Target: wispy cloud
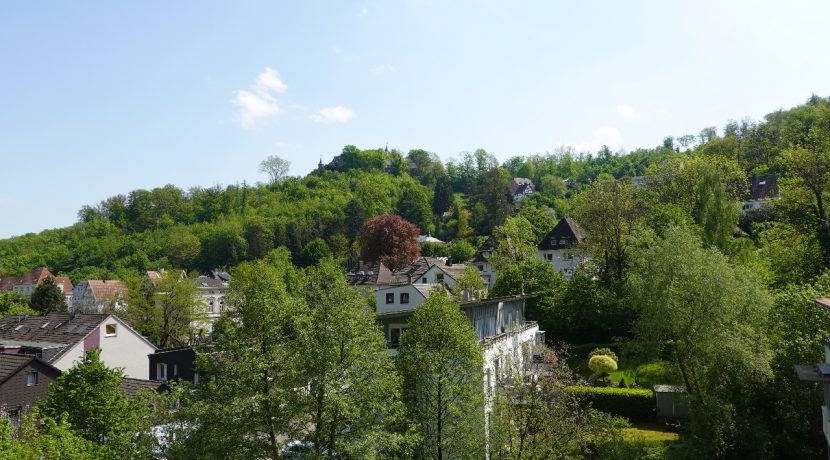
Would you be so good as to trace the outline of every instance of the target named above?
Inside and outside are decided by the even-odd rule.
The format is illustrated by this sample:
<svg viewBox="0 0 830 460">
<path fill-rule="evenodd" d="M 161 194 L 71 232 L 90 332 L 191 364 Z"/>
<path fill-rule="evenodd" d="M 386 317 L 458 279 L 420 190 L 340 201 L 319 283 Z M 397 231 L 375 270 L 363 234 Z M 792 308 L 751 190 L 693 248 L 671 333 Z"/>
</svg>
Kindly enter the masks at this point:
<svg viewBox="0 0 830 460">
<path fill-rule="evenodd" d="M 382 74 L 394 72 L 395 68 L 393 65 L 389 64 L 381 64 L 376 66 L 371 69 L 372 73 L 377 74 Z"/>
<path fill-rule="evenodd" d="M 342 124 L 347 123 L 356 116 L 356 113 L 348 107 L 340 106 L 335 106 L 331 107 L 326 107 L 322 108 L 316 113 L 311 116 L 312 120 L 319 123 L 340 123 Z"/>
<path fill-rule="evenodd" d="M 612 150 L 618 150 L 623 145 L 623 138 L 620 130 L 614 127 L 601 127 L 594 131 L 592 139 L 576 143 L 562 144 L 557 145 L 554 150 L 565 148 L 570 148 L 577 152 L 593 152 L 599 150 L 603 145 L 607 146 Z"/>
<path fill-rule="evenodd" d="M 243 128 L 250 129 L 256 126 L 263 119 L 271 117 L 279 113 L 280 107 L 275 97 L 277 94 L 286 92 L 288 87 L 281 79 L 277 71 L 267 66 L 257 77 L 255 83 L 245 90 L 239 90 L 235 92 L 233 102 L 237 109 L 238 121 Z"/>
<path fill-rule="evenodd" d="M 627 117 L 636 118 L 640 118 L 641 114 L 635 110 L 635 108 L 629 105 L 621 104 L 616 106 L 617 113 L 622 116 Z"/>
</svg>

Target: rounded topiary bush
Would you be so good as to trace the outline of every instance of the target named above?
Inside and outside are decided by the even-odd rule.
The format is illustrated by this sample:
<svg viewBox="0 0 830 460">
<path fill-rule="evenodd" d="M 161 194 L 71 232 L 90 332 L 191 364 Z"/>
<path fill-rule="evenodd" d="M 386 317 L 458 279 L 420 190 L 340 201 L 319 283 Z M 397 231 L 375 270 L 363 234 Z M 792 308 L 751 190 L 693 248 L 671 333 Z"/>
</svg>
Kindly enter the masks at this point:
<svg viewBox="0 0 830 460">
<path fill-rule="evenodd" d="M 589 359 L 595 356 L 600 355 L 608 356 L 612 358 L 616 362 L 618 361 L 618 357 L 613 351 L 608 348 L 595 348 L 588 356 Z"/>
<path fill-rule="evenodd" d="M 617 370 L 617 363 L 614 359 L 609 356 L 605 355 L 595 355 L 589 359 L 588 365 L 591 370 L 597 374 L 607 374 L 613 372 Z"/>
</svg>

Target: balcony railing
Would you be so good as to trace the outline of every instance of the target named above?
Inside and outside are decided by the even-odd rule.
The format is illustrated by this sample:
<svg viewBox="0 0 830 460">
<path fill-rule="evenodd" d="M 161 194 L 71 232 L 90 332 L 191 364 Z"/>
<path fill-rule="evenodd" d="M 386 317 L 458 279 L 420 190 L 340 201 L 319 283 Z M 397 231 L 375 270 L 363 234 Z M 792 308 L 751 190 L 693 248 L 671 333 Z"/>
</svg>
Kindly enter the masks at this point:
<svg viewBox="0 0 830 460">
<path fill-rule="evenodd" d="M 517 334 L 521 334 L 529 330 L 534 328 L 538 328 L 538 322 L 534 321 L 528 321 L 524 323 L 524 324 L 517 328 L 497 335 L 485 338 L 481 340 L 482 346 L 486 347 L 500 341 L 511 337 Z"/>
</svg>

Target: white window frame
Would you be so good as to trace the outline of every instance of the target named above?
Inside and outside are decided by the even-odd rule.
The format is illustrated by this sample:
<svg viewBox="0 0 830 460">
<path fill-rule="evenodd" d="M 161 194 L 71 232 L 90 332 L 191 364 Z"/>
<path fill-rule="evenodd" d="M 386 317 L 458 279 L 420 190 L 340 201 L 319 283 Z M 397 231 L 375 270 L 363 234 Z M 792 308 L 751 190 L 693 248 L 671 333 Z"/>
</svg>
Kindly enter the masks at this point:
<svg viewBox="0 0 830 460">
<path fill-rule="evenodd" d="M 166 381 L 167 379 L 167 364 L 165 363 L 160 363 L 160 362 L 156 364 L 156 380 L 162 381 Z"/>
<path fill-rule="evenodd" d="M 117 324 L 115 323 L 110 323 L 105 325 L 105 337 L 114 337 L 118 335 L 118 331 Z M 109 332 L 111 326 L 113 332 Z"/>
<path fill-rule="evenodd" d="M 34 386 L 38 385 L 39 381 L 39 376 L 37 371 L 31 371 L 26 374 L 26 386 Z"/>
</svg>

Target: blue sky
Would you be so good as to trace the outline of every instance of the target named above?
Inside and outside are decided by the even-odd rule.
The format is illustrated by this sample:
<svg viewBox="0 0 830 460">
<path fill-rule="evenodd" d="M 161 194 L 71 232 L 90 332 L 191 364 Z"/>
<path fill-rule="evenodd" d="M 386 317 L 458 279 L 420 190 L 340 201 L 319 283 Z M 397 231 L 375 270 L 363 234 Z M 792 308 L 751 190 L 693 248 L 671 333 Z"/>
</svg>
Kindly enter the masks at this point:
<svg viewBox="0 0 830 460">
<path fill-rule="evenodd" d="M 813 93 L 830 96 L 829 28 L 830 2 L 704 1 L 558 2 L 424 1 L 234 2 L 15 2 L 4 5 L 0 24 L 0 238 L 72 224 L 80 207 L 119 193 L 171 183 L 183 188 L 265 180 L 256 170 L 261 159 L 274 153 L 292 161 L 292 174 L 305 175 L 322 157 L 326 162 L 345 145 L 428 149 L 446 160 L 481 146 L 503 160 L 515 155 L 541 154 L 563 144 L 593 149 L 603 143 L 627 150 L 658 145 L 664 136 L 699 132 L 702 128 L 798 105 Z"/>
</svg>

